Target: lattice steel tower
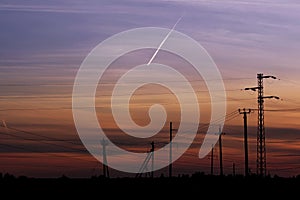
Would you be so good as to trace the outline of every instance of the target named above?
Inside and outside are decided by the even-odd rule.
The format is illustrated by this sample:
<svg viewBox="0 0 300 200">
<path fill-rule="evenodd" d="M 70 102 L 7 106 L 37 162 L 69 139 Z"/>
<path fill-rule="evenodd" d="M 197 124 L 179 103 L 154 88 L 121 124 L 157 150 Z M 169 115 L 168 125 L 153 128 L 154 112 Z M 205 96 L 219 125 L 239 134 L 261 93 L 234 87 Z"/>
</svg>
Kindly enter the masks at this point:
<svg viewBox="0 0 300 200">
<path fill-rule="evenodd" d="M 260 175 L 265 175 L 266 173 L 266 156 L 265 137 L 264 117 L 264 108 L 263 89 L 263 74 L 257 74 L 258 86 L 258 118 L 257 137 L 257 170 Z"/>
<path fill-rule="evenodd" d="M 264 92 L 263 81 L 264 78 L 267 78 L 278 79 L 274 76 L 265 76 L 261 73 L 260 72 L 257 76 L 258 85 L 257 87 L 249 88 L 245 88 L 245 90 L 249 90 L 258 91 L 258 100 L 257 98 L 258 104 L 258 117 L 257 138 L 257 161 L 256 159 L 257 167 L 257 174 L 262 175 L 260 176 L 265 176 L 267 171 L 266 164 L 266 152 L 265 137 L 264 116 L 264 99 L 267 98 L 272 98 L 279 99 L 279 97 L 275 96 L 264 96 Z"/>
</svg>

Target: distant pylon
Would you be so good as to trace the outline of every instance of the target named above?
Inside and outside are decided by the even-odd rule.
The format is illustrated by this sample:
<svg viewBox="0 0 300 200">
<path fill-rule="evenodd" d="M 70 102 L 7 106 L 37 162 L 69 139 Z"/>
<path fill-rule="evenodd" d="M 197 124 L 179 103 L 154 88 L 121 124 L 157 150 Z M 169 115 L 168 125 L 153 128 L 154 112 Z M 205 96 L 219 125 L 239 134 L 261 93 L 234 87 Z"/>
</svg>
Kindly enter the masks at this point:
<svg viewBox="0 0 300 200">
<path fill-rule="evenodd" d="M 260 176 L 265 176 L 267 171 L 266 166 L 266 156 L 265 137 L 264 116 L 264 99 L 267 98 L 272 98 L 279 99 L 279 97 L 275 96 L 263 96 L 263 88 L 264 90 L 263 83 L 263 78 L 267 78 L 278 79 L 274 76 L 264 76 L 262 73 L 257 74 L 258 87 L 246 88 L 244 89 L 247 90 L 258 91 L 258 118 L 257 139 L 257 174 L 262 175 Z"/>
</svg>

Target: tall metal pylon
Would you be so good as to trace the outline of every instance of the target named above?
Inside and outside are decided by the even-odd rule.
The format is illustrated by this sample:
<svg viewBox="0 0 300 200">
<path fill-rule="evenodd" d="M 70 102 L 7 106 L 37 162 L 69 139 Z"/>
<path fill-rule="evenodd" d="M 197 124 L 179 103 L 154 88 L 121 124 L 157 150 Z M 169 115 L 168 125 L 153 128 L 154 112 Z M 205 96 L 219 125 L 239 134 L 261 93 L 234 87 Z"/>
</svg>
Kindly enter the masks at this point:
<svg viewBox="0 0 300 200">
<path fill-rule="evenodd" d="M 279 99 L 279 97 L 275 96 L 264 96 L 264 94 L 263 79 L 267 78 L 278 79 L 274 76 L 269 76 L 271 75 L 264 76 L 262 73 L 257 74 L 258 87 L 246 88 L 244 89 L 247 90 L 258 91 L 258 117 L 257 138 L 257 161 L 256 159 L 257 167 L 257 174 L 264 176 L 266 175 L 266 154 L 265 137 L 264 116 L 264 99 L 267 98 L 272 98 Z"/>
</svg>

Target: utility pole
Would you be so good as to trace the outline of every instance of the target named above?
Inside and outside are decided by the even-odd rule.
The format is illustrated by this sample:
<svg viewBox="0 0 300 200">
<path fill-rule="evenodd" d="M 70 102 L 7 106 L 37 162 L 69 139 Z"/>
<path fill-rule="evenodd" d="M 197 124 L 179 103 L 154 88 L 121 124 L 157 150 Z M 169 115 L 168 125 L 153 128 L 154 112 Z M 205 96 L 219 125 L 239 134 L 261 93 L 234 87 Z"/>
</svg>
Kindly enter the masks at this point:
<svg viewBox="0 0 300 200">
<path fill-rule="evenodd" d="M 108 142 L 103 138 L 101 142 L 102 146 L 102 150 L 103 162 L 103 175 L 105 178 L 109 178 L 109 172 L 107 163 L 106 148 L 107 144 L 108 146 Z"/>
<path fill-rule="evenodd" d="M 170 122 L 170 129 L 169 133 L 170 131 L 169 142 L 170 147 L 169 152 L 169 176 L 171 179 L 172 175 L 172 129 L 173 131 L 172 126 L 172 122 Z"/>
<path fill-rule="evenodd" d="M 211 175 L 213 175 L 213 168 L 214 168 L 213 164 L 213 160 L 214 154 L 213 156 L 214 150 L 214 146 L 212 146 L 211 155 Z"/>
<path fill-rule="evenodd" d="M 238 110 L 240 114 L 243 114 L 244 124 L 244 152 L 245 156 L 244 154 L 245 164 L 245 176 L 247 177 L 249 175 L 248 160 L 248 141 L 247 136 L 248 138 L 247 129 L 247 114 L 250 114 L 251 113 L 251 109 L 245 109 L 245 107 L 242 111 L 241 109 Z"/>
<path fill-rule="evenodd" d="M 220 167 L 220 176 L 223 176 L 223 166 L 222 151 L 222 135 L 225 135 L 225 133 L 221 132 L 221 126 L 219 129 L 219 157 L 220 161 L 219 159 L 220 165 L 219 163 Z"/>
<path fill-rule="evenodd" d="M 152 155 L 152 159 L 151 170 L 151 178 L 155 177 L 154 176 L 154 141 L 152 141 L 151 144 L 151 150 L 150 151 Z"/>
<path fill-rule="evenodd" d="M 257 139 L 257 161 L 256 159 L 257 165 L 257 174 L 264 176 L 266 175 L 266 156 L 265 137 L 264 116 L 264 99 L 268 98 L 272 98 L 279 99 L 279 97 L 275 96 L 264 96 L 263 88 L 263 79 L 267 78 L 278 79 L 274 76 L 264 76 L 262 73 L 257 74 L 258 87 L 246 88 L 244 89 L 247 90 L 258 91 L 258 118 Z"/>
</svg>

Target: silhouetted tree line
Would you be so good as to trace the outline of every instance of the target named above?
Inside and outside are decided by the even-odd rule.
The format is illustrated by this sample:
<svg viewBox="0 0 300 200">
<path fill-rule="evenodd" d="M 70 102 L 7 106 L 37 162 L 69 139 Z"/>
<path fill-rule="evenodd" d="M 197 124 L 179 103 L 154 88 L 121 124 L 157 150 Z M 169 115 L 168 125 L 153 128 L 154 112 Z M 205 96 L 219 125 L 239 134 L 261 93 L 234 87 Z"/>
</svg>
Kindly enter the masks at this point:
<svg viewBox="0 0 300 200">
<path fill-rule="evenodd" d="M 9 193 L 10 195 L 19 194 L 26 194 L 31 195 L 37 193 L 43 193 L 49 195 L 67 194 L 72 196 L 83 195 L 99 195 L 100 193 L 112 195 L 123 195 L 124 199 L 129 194 L 141 193 L 145 194 L 149 197 L 156 194 L 176 196 L 185 194 L 190 196 L 197 195 L 202 195 L 210 191 L 212 195 L 235 196 L 239 196 L 239 194 L 245 194 L 250 197 L 257 197 L 257 193 L 268 195 L 268 197 L 282 195 L 286 197 L 293 195 L 297 195 L 300 188 L 300 175 L 287 178 L 276 176 L 278 175 L 262 177 L 253 174 L 248 177 L 241 175 L 226 175 L 222 176 L 216 175 L 208 175 L 201 172 L 197 172 L 191 175 L 181 174 L 175 177 L 170 178 L 163 175 L 152 178 L 148 177 L 132 178 L 128 177 L 106 178 L 102 176 L 93 176 L 89 178 L 73 178 L 63 175 L 57 178 L 34 178 L 23 176 L 16 177 L 10 173 L 0 174 L 0 190 L 2 194 Z M 112 190 L 114 192 L 108 192 Z"/>
<path fill-rule="evenodd" d="M 150 177 L 143 177 L 143 176 L 139 178 L 125 177 L 107 178 L 101 175 L 97 176 L 92 176 L 89 178 L 75 178 L 69 177 L 63 174 L 62 176 L 55 178 L 35 178 L 23 176 L 16 176 L 12 174 L 6 173 L 0 173 L 0 181 L 15 181 L 22 180 L 27 181 L 40 180 L 47 181 L 53 180 L 62 181 L 75 181 L 86 180 L 108 182 L 113 182 L 124 181 L 129 180 L 133 182 L 146 181 L 144 182 L 154 180 L 158 182 L 163 180 L 174 181 L 174 182 L 184 180 L 192 180 L 192 181 L 196 180 L 203 181 L 203 180 L 207 181 L 211 180 L 214 181 L 218 180 L 219 181 L 233 180 L 254 181 L 296 181 L 294 182 L 300 181 L 300 174 L 295 176 L 289 177 L 281 177 L 277 175 L 272 176 L 268 175 L 264 177 L 259 176 L 255 174 L 252 174 L 247 177 L 240 175 L 230 175 L 232 174 L 222 176 L 218 175 L 210 175 L 203 172 L 196 172 L 190 175 L 188 174 L 179 174 L 171 178 L 162 174 L 160 176 L 152 178 Z"/>
</svg>

